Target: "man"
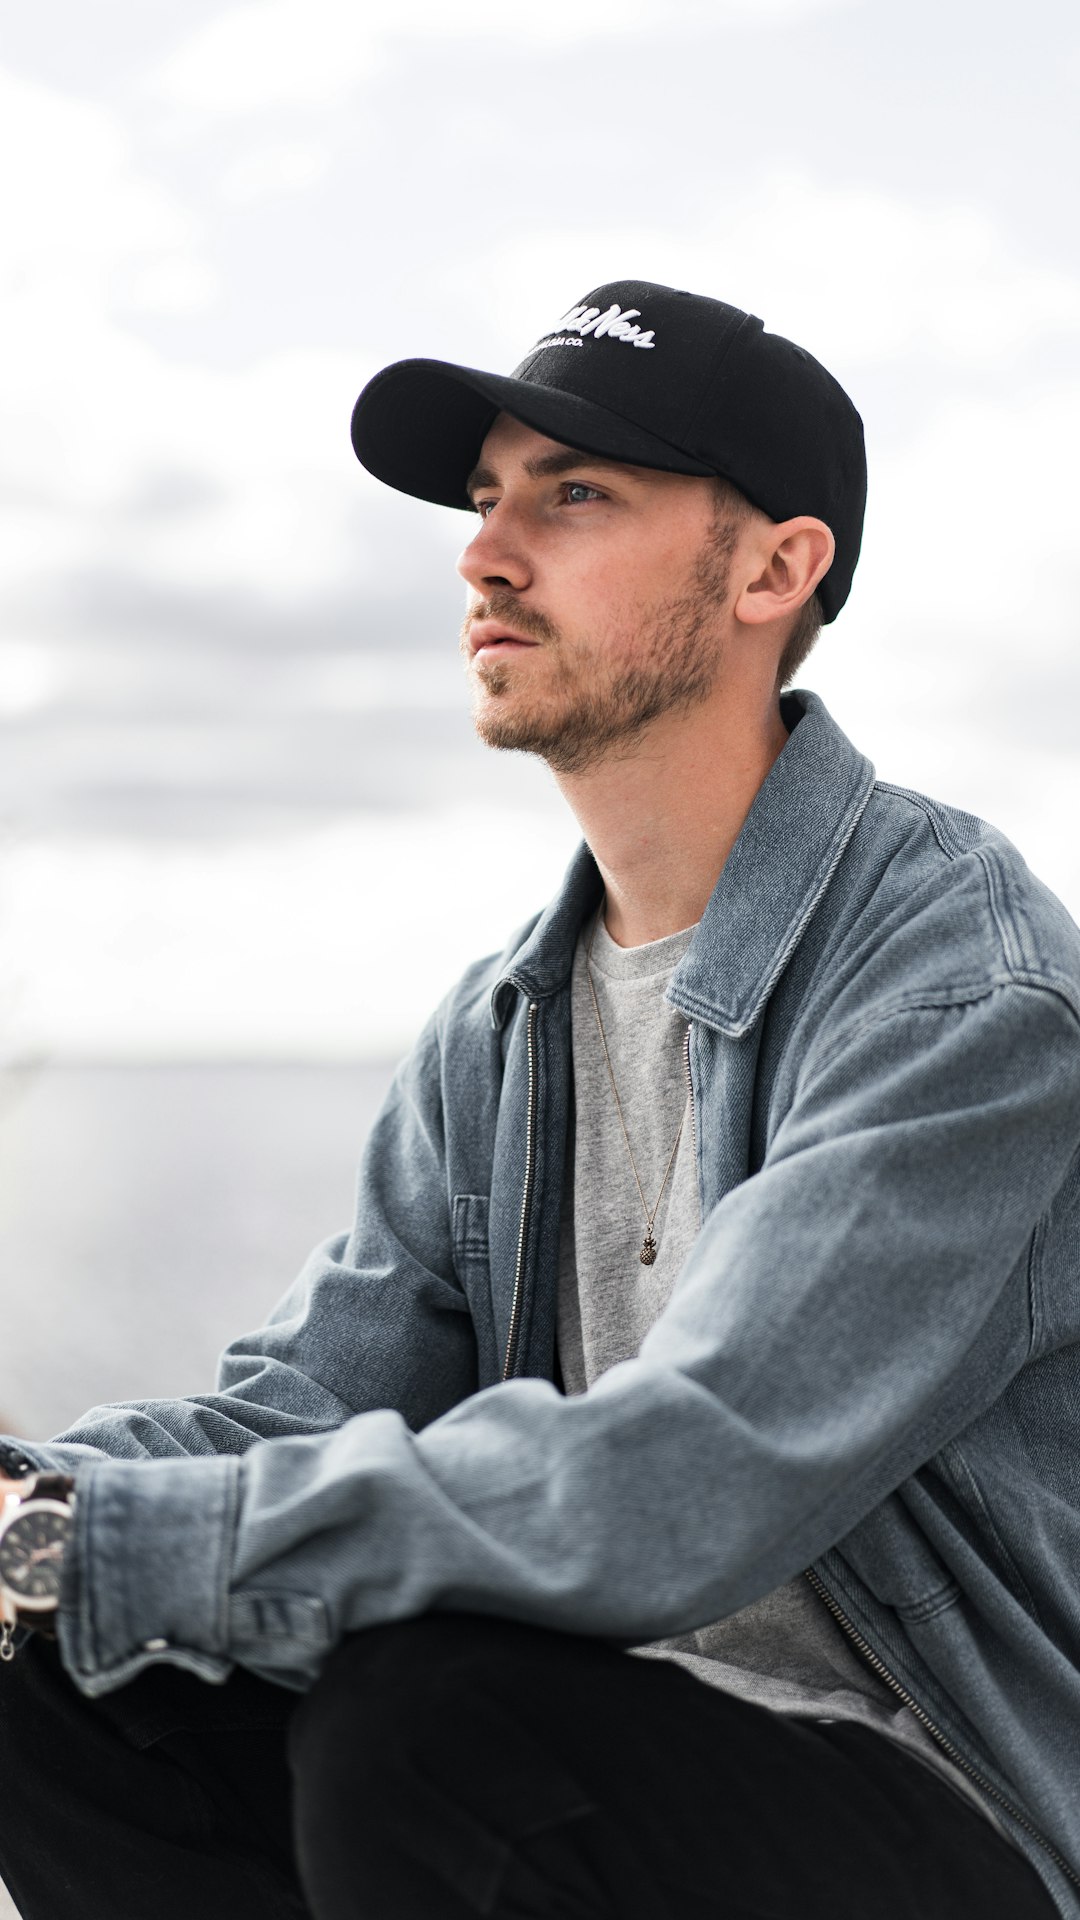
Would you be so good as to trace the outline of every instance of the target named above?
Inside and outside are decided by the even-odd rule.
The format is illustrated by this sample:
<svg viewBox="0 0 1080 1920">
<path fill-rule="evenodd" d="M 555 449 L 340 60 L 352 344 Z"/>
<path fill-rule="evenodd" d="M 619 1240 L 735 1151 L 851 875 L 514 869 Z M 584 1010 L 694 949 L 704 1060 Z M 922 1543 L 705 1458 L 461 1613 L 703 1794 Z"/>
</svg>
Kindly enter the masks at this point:
<svg viewBox="0 0 1080 1920">
<path fill-rule="evenodd" d="M 1080 1394 L 1080 935 L 993 828 L 881 783 L 811 693 L 781 694 L 814 636 L 844 605 L 858 553 L 865 491 L 861 425 L 845 394 L 813 358 L 727 304 L 635 281 L 602 287 L 565 313 L 510 378 L 418 360 L 386 369 L 359 397 L 352 427 L 358 456 L 389 485 L 477 513 L 462 642 L 481 737 L 547 760 L 586 835 L 557 900 L 449 993 L 399 1072 L 364 1153 L 354 1231 L 321 1247 L 263 1330 L 227 1349 L 216 1394 L 95 1411 L 54 1444 L 10 1449 L 0 1574 L 26 1642 L 0 1672 L 0 1866 L 29 1920 L 208 1915 L 440 1920 L 473 1915 L 688 1920 L 737 1916 L 1080 1916 L 1080 1484 L 1073 1431 Z"/>
</svg>

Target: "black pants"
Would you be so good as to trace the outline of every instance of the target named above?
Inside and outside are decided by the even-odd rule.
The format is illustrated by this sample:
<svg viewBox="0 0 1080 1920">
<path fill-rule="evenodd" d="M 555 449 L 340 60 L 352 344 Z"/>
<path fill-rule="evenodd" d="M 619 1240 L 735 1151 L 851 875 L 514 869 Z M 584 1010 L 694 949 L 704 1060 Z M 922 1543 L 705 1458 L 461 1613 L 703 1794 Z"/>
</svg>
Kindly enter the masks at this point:
<svg viewBox="0 0 1080 1920">
<path fill-rule="evenodd" d="M 851 1725 L 799 1722 L 733 1700 L 666 1662 L 635 1658 L 595 1640 L 466 1614 L 435 1614 L 351 1636 L 305 1698 L 238 1673 L 220 1689 L 162 1667 L 92 1704 L 74 1690 L 49 1647 L 35 1642 L 0 1672 L 0 1873 L 27 1920 L 497 1920 L 890 1920 L 1051 1920 L 1056 1909 L 1031 1868 L 952 1788 L 879 1735 Z"/>
</svg>

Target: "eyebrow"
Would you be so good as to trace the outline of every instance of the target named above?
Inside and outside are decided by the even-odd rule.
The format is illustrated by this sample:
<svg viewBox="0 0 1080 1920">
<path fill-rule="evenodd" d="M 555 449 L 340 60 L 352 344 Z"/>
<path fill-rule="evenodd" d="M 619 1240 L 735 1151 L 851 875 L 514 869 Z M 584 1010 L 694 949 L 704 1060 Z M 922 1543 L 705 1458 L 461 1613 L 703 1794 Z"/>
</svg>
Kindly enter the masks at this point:
<svg viewBox="0 0 1080 1920">
<path fill-rule="evenodd" d="M 543 478 L 557 476 L 585 466 L 593 468 L 615 468 L 634 476 L 639 470 L 613 457 L 589 453 L 574 449 L 564 449 L 558 452 L 523 461 L 524 472 L 531 478 Z M 478 466 L 469 476 L 466 483 L 466 492 L 471 497 L 475 490 L 500 484 L 494 469 Z"/>
</svg>

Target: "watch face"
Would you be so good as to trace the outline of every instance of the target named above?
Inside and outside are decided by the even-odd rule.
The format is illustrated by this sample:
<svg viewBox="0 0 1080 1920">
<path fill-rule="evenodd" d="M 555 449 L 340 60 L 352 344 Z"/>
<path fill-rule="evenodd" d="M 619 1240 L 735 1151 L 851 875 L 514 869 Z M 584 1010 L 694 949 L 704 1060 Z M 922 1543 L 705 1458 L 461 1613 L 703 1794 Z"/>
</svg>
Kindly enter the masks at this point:
<svg viewBox="0 0 1080 1920">
<path fill-rule="evenodd" d="M 72 1531 L 73 1516 L 61 1502 L 27 1503 L 26 1510 L 15 1515 L 0 1534 L 0 1581 L 14 1597 L 18 1606 L 31 1610 L 53 1609 L 59 1598 L 61 1565 L 65 1548 Z"/>
</svg>

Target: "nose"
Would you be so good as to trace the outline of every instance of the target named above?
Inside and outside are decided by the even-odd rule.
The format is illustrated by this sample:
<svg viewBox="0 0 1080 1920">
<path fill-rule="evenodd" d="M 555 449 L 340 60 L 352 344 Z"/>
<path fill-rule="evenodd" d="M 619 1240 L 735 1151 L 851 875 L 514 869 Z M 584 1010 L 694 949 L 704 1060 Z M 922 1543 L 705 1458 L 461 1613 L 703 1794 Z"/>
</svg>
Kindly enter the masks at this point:
<svg viewBox="0 0 1080 1920">
<path fill-rule="evenodd" d="M 521 592 L 529 585 L 532 577 L 530 564 L 519 534 L 515 533 L 514 523 L 505 509 L 505 503 L 500 502 L 480 524 L 474 537 L 458 558 L 457 571 L 480 598 L 498 585 Z"/>
</svg>

